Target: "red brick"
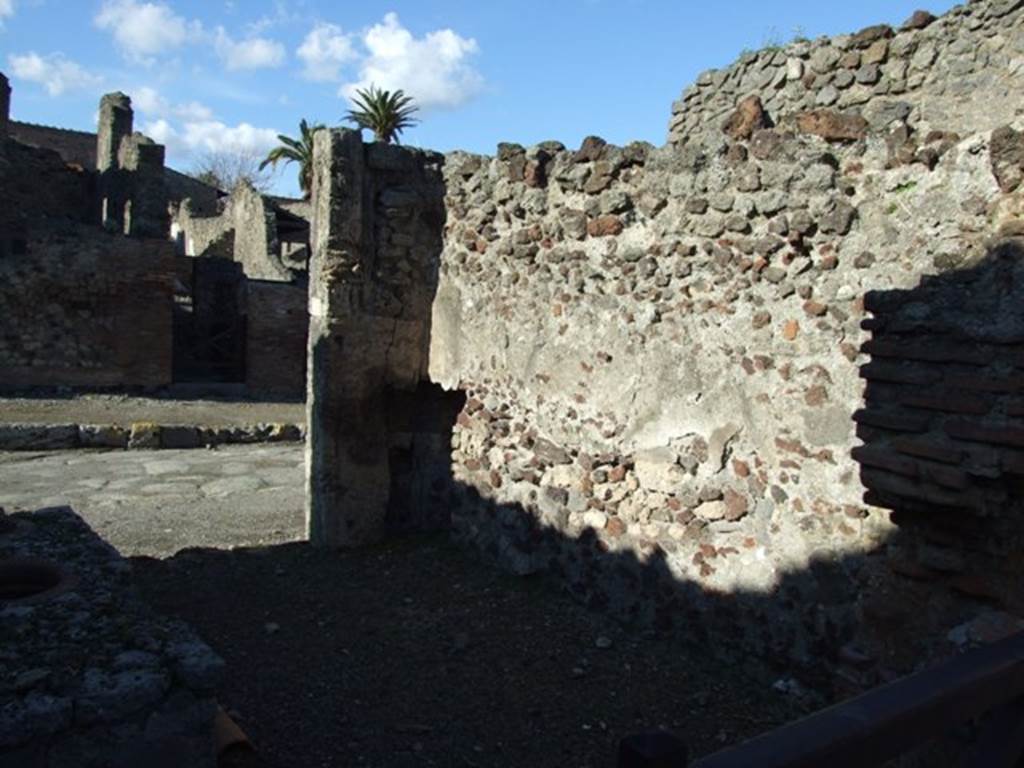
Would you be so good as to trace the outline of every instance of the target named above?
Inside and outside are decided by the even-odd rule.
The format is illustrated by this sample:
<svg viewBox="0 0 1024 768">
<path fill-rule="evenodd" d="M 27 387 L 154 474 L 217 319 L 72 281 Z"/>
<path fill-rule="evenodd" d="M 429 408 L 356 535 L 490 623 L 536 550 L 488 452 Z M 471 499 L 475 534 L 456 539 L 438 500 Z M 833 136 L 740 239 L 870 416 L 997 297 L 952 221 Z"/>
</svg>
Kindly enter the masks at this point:
<svg viewBox="0 0 1024 768">
<path fill-rule="evenodd" d="M 917 338 L 908 340 L 884 338 L 869 339 L 862 346 L 862 351 L 873 356 L 931 362 L 954 362 L 973 365 L 987 365 L 995 359 L 995 354 L 990 349 L 932 338 L 923 339 Z"/>
<path fill-rule="evenodd" d="M 864 465 L 884 469 L 897 474 L 915 478 L 918 474 L 918 462 L 913 459 L 903 456 L 895 452 L 871 445 L 854 447 L 851 451 L 851 455 L 854 460 Z"/>
<path fill-rule="evenodd" d="M 1001 460 L 1000 464 L 1004 471 L 1010 474 L 1024 476 L 1024 453 L 1011 451 L 1006 451 L 1001 454 Z"/>
<path fill-rule="evenodd" d="M 893 438 L 891 445 L 902 453 L 948 464 L 959 464 L 964 456 L 964 452 L 943 442 L 943 438 L 936 436 L 917 437 L 900 436 Z"/>
<path fill-rule="evenodd" d="M 880 381 L 921 385 L 933 383 L 939 380 L 940 376 L 939 372 L 928 367 L 916 364 L 894 362 L 886 360 L 874 360 L 860 367 L 860 377 L 872 381 Z"/>
<path fill-rule="evenodd" d="M 999 376 L 964 374 L 947 374 L 945 380 L 949 385 L 966 390 L 998 393 L 1017 394 L 1024 393 L 1024 375 Z"/>
<path fill-rule="evenodd" d="M 952 437 L 963 440 L 1015 447 L 1024 447 L 1024 427 L 988 424 L 960 419 L 948 421 L 945 425 L 945 431 Z"/>
<path fill-rule="evenodd" d="M 924 432 L 928 430 L 930 423 L 930 417 L 904 411 L 886 410 L 868 407 L 854 413 L 852 418 L 858 424 L 876 427 L 889 430 L 905 432 Z"/>
<path fill-rule="evenodd" d="M 984 509 L 984 500 L 979 494 L 950 491 L 935 486 L 929 483 L 920 483 L 908 478 L 893 474 L 880 469 L 862 467 L 861 478 L 865 487 L 885 496 L 890 495 L 926 503 L 926 504 L 957 509 Z"/>
<path fill-rule="evenodd" d="M 970 487 L 971 480 L 968 474 L 961 469 L 940 464 L 934 464 L 927 462 L 919 462 L 919 476 L 923 479 L 934 483 L 940 486 L 957 490 L 964 490 Z"/>
<path fill-rule="evenodd" d="M 911 407 L 958 414 L 983 415 L 989 413 L 993 404 L 982 398 L 959 394 L 940 389 L 932 392 L 928 391 L 902 395 L 898 398 L 900 403 Z"/>
</svg>

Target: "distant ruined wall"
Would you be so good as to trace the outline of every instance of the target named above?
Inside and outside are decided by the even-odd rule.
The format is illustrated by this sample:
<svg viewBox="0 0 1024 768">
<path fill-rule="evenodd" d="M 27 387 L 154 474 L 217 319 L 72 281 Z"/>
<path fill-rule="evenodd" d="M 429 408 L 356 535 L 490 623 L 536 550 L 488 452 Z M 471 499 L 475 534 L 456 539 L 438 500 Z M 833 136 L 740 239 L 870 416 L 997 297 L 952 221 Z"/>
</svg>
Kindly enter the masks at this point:
<svg viewBox="0 0 1024 768">
<path fill-rule="evenodd" d="M 918 126 L 923 135 L 933 130 L 969 133 L 993 129 L 1020 114 L 1020 94 L 1024 85 L 1024 38 L 1021 34 L 1021 3 L 1016 0 L 994 0 L 961 4 L 939 19 L 919 10 L 896 31 L 884 24 L 870 27 L 856 34 L 797 41 L 743 54 L 732 66 L 702 73 L 673 106 L 669 142 L 684 143 L 693 135 L 702 133 L 708 124 L 719 125 L 743 98 L 756 93 L 778 123 L 797 113 L 817 108 L 861 111 L 874 125 L 897 109 Z"/>
<path fill-rule="evenodd" d="M 31 236 L 24 253 L 0 259 L 0 315 L 3 319 L 0 335 L 0 388 L 65 386 L 76 387 L 160 387 L 171 382 L 173 274 L 173 250 L 169 243 L 153 243 L 109 235 L 81 225 L 68 224 Z"/>
<path fill-rule="evenodd" d="M 76 131 L 11 120 L 9 126 L 9 136 L 26 145 L 46 148 L 58 152 L 66 163 L 73 164 L 85 170 L 92 170 L 96 168 L 96 134 L 82 131 Z"/>
<path fill-rule="evenodd" d="M 878 416 L 875 400 L 864 407 L 864 379 L 886 400 L 894 347 L 872 342 L 864 298 L 887 290 L 907 297 L 904 314 L 923 313 L 921 278 L 936 275 L 956 295 L 957 275 L 1019 254 L 1024 135 L 1018 79 L 1024 40 L 1024 3 L 978 2 L 927 25 L 923 15 L 895 37 L 889 28 L 744 57 L 737 66 L 705 78 L 676 109 L 670 145 L 614 147 L 592 137 L 576 152 L 551 142 L 528 148 L 505 143 L 494 158 L 453 152 L 445 164 L 447 222 L 431 330 L 430 378 L 469 395 L 453 435 L 453 525 L 458 535 L 517 573 L 554 570 L 586 601 L 620 614 L 665 624 L 699 618 L 699 624 L 799 664 L 847 649 L 842 676 L 868 686 L 888 663 L 905 670 L 946 641 L 946 632 L 985 608 L 1024 609 L 1018 567 L 1007 553 L 1005 532 L 1022 519 L 1014 468 L 994 470 L 1024 424 L 996 395 L 1023 393 L 997 348 L 994 369 L 918 379 L 908 363 L 905 384 L 943 382 L 942 391 L 896 400 Z M 981 397 L 989 419 L 951 419 L 958 439 L 1002 446 L 985 466 L 953 462 L 952 472 L 901 454 L 888 443 L 857 448 L 892 410 L 900 411 L 876 434 L 898 433 Z M 898 511 L 938 502 L 974 520 L 973 557 L 937 525 L 906 526 Z M 997 311 L 1007 313 L 1024 295 L 1024 284 L 980 281 L 1001 298 L 979 298 L 941 327 L 965 326 Z M 653 562 L 674 591 L 621 566 Z M 905 554 L 925 542 L 931 567 L 905 568 Z M 927 583 L 934 613 L 920 610 L 920 582 Z M 932 348 L 926 333 L 895 349 Z M 964 330 L 956 343 L 981 339 Z M 880 657 L 897 646 L 900 660 Z M 906 84 L 894 84 L 904 62 Z M 805 80 L 782 77 L 800 68 Z M 934 360 L 954 369 L 960 360 Z"/>
<path fill-rule="evenodd" d="M 246 284 L 247 323 L 246 328 L 246 381 L 250 396 L 265 397 L 303 398 L 305 391 L 306 342 L 308 333 L 308 287 L 304 282 L 295 284 L 267 281 L 248 280 Z"/>
<path fill-rule="evenodd" d="M 249 279 L 291 282 L 296 276 L 281 258 L 275 211 L 268 198 L 244 180 L 229 195 L 212 205 L 207 201 L 184 200 L 173 209 L 171 231 L 182 256 L 229 258 L 242 265 L 246 275 Z"/>
</svg>

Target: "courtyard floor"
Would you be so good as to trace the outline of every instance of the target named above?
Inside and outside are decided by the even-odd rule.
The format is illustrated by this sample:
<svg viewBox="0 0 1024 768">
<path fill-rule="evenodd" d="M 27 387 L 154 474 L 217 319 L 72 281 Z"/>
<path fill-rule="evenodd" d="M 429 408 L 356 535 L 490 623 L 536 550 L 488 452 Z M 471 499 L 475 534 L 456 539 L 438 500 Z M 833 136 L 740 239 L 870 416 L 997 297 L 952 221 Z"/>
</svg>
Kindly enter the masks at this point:
<svg viewBox="0 0 1024 768">
<path fill-rule="evenodd" d="M 663 726 L 685 737 L 697 756 L 771 728 L 801 713 L 798 703 L 772 689 L 773 676 L 741 656 L 726 664 L 670 638 L 629 631 L 574 603 L 545 578 L 511 578 L 475 559 L 442 536 L 408 538 L 358 552 L 336 553 L 313 550 L 302 541 L 302 446 L 272 445 L 185 451 L 73 452 L 0 454 L 0 504 L 9 510 L 67 503 L 132 561 L 139 589 L 155 609 L 184 618 L 225 658 L 228 670 L 220 701 L 247 733 L 257 750 L 226 759 L 230 766 L 469 766 L 550 767 L 613 766 L 616 741 L 626 733 Z"/>
</svg>

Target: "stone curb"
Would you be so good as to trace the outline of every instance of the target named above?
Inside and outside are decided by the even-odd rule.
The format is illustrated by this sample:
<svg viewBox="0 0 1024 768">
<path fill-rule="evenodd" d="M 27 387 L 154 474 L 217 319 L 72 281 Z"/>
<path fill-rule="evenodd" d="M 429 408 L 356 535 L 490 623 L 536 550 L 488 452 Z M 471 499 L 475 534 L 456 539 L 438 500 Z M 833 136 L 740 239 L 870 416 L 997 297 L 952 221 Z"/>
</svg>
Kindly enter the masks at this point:
<svg viewBox="0 0 1024 768">
<path fill-rule="evenodd" d="M 80 448 L 136 449 L 185 449 L 211 447 L 216 445 L 288 442 L 302 442 L 305 438 L 305 428 L 297 424 L 269 423 L 221 427 L 208 427 L 192 425 L 163 425 L 147 422 L 135 422 L 129 426 L 84 424 L 40 424 L 24 423 L 0 424 L 0 450 L 13 451 L 73 449 Z"/>
</svg>

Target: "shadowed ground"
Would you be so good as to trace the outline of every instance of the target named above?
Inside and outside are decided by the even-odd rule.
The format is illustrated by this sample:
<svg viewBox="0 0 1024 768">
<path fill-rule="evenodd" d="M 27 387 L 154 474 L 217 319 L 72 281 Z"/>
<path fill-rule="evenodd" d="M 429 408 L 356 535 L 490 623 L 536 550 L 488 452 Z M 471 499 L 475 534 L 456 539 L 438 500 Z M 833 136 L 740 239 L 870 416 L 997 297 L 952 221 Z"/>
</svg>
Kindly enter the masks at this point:
<svg viewBox="0 0 1024 768">
<path fill-rule="evenodd" d="M 442 537 L 408 539 L 374 550 L 342 555 L 313 550 L 306 543 L 234 551 L 188 550 L 166 560 L 138 559 L 133 562 L 144 597 L 160 611 L 184 617 L 227 661 L 228 677 L 220 698 L 257 746 L 258 755 L 228 764 L 282 766 L 611 766 L 618 738 L 631 731 L 663 726 L 685 735 L 695 752 L 704 753 L 775 726 L 798 714 L 797 704 L 771 688 L 772 681 L 756 663 L 715 661 L 706 652 L 648 634 L 631 634 L 571 601 L 550 580 L 510 578 L 472 559 Z"/>
<path fill-rule="evenodd" d="M 258 753 L 225 761 L 236 766 L 601 766 L 610 765 L 618 738 L 629 731 L 665 726 L 685 736 L 698 755 L 765 730 L 800 714 L 800 704 L 771 688 L 776 678 L 740 656 L 728 664 L 712 658 L 707 648 L 692 648 L 663 637 L 627 631 L 567 598 L 551 580 L 511 578 L 474 559 L 441 536 L 410 538 L 354 554 L 321 552 L 293 540 L 302 534 L 302 447 L 280 446 L 230 446 L 213 451 L 0 453 L 0 504 L 10 508 L 69 503 L 105 537 L 133 559 L 138 587 L 156 610 L 184 618 L 228 661 L 221 700 L 254 742 Z"/>
</svg>

